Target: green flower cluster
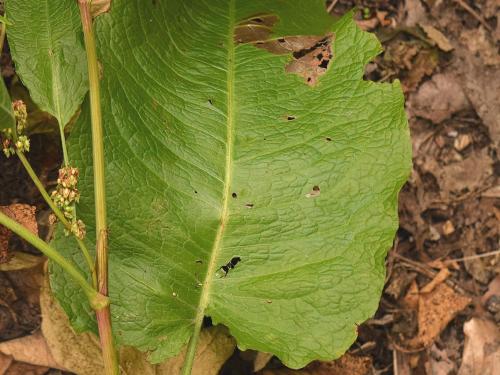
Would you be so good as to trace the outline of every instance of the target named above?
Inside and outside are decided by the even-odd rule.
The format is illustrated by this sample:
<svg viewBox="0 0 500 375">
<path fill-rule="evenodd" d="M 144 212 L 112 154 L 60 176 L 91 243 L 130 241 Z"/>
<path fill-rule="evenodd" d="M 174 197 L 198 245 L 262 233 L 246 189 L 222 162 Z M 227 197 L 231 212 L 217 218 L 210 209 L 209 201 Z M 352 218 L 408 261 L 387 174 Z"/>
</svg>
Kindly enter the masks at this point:
<svg viewBox="0 0 500 375">
<path fill-rule="evenodd" d="M 80 194 L 77 187 L 79 173 L 78 169 L 70 166 L 60 168 L 56 189 L 51 193 L 51 197 L 56 204 L 62 211 L 64 215 L 71 223 L 71 231 L 65 231 L 68 236 L 70 232 L 76 235 L 78 238 L 83 239 L 86 232 L 85 225 L 81 220 L 77 220 L 75 214 L 75 209 L 74 204 L 79 202 Z"/>
<path fill-rule="evenodd" d="M 17 137 L 14 137 L 12 129 L 5 129 L 1 132 L 2 144 L 2 149 L 7 158 L 11 156 L 15 154 L 16 149 L 22 152 L 29 152 L 30 148 L 30 142 L 27 136 L 23 135 L 24 130 L 26 129 L 27 121 L 27 111 L 25 103 L 21 100 L 15 100 L 12 104 L 14 114 L 16 121 L 16 132 Z"/>
</svg>

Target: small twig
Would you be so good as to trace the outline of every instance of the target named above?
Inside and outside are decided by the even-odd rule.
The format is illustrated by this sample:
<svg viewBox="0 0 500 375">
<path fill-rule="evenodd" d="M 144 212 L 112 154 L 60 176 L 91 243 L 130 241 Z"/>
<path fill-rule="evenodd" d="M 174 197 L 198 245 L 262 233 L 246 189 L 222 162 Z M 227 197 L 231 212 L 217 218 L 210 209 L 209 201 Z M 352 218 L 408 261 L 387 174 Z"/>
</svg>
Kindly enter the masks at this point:
<svg viewBox="0 0 500 375">
<path fill-rule="evenodd" d="M 489 30 L 487 31 L 493 32 L 493 30 L 489 24 L 485 21 L 483 17 L 482 17 L 473 9 L 466 3 L 462 0 L 454 0 L 455 2 L 468 12 L 486 28 Z"/>
<path fill-rule="evenodd" d="M 451 259 L 443 261 L 444 264 L 448 264 L 456 262 L 462 262 L 475 259 L 493 256 L 498 255 L 500 255 L 500 249 L 492 251 L 486 253 L 473 255 L 455 259 Z"/>
<path fill-rule="evenodd" d="M 396 253 L 391 254 L 396 258 L 401 260 L 402 262 L 416 270 L 418 272 L 426 276 L 432 280 L 439 272 L 433 270 L 426 264 L 414 261 Z M 470 294 L 456 281 L 449 278 L 444 281 L 448 286 L 455 289 L 458 292 L 464 295 Z"/>
<path fill-rule="evenodd" d="M 332 0 L 332 1 L 329 5 L 327 9 L 327 12 L 330 13 L 331 13 L 338 1 L 339 0 Z"/>
</svg>

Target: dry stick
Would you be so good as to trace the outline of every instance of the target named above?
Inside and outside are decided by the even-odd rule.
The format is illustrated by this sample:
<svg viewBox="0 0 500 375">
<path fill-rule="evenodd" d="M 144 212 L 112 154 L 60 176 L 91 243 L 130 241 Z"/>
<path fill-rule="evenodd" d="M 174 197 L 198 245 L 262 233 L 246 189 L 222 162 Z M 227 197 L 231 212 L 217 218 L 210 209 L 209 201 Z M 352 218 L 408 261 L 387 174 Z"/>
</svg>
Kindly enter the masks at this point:
<svg viewBox="0 0 500 375">
<path fill-rule="evenodd" d="M 493 32 L 493 30 L 489 24 L 485 21 L 483 17 L 482 17 L 473 9 L 466 3 L 462 0 L 454 0 L 455 2 L 468 12 L 486 28 L 489 30 L 487 31 Z"/>
<path fill-rule="evenodd" d="M 102 295 L 108 296 L 108 280 L 107 253 L 108 247 L 105 190 L 104 159 L 104 151 L 102 121 L 100 101 L 99 74 L 95 41 L 92 24 L 92 17 L 90 9 L 90 0 L 78 0 L 87 56 L 89 84 L 91 118 L 93 161 L 96 224 L 96 261 L 98 290 Z M 114 346 L 111 326 L 110 307 L 108 306 L 103 309 L 95 310 L 98 326 L 105 371 L 106 375 L 119 375 L 117 354 Z"/>
<path fill-rule="evenodd" d="M 338 1 L 339 0 L 332 0 L 332 1 L 329 5 L 327 9 L 327 12 L 330 13 L 333 9 Z"/>
<path fill-rule="evenodd" d="M 499 249 L 497 250 L 496 250 L 485 253 L 468 256 L 466 256 L 461 258 L 451 259 L 443 261 L 444 264 L 448 264 L 450 263 L 467 261 L 476 259 L 498 255 L 500 255 L 500 249 Z"/>
<path fill-rule="evenodd" d="M 436 276 L 438 272 L 431 269 L 428 265 L 418 262 L 414 261 L 396 253 L 393 253 L 390 255 L 400 260 L 404 263 L 412 267 L 417 271 L 422 274 L 432 279 Z M 469 293 L 461 286 L 459 282 L 447 278 L 444 282 L 449 286 L 464 295 L 469 295 Z"/>
</svg>

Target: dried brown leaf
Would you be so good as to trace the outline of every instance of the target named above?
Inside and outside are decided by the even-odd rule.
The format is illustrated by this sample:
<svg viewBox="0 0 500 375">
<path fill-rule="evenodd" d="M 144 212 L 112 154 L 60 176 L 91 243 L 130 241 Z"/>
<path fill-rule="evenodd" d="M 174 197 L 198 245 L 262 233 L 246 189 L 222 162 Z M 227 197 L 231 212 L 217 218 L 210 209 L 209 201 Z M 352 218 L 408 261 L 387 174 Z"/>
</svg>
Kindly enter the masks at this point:
<svg viewBox="0 0 500 375">
<path fill-rule="evenodd" d="M 222 366 L 231 355 L 235 348 L 235 340 L 229 334 L 226 328 L 222 326 L 215 326 L 204 330 L 201 332 L 192 371 L 192 375 L 216 375 Z M 185 353 L 185 349 L 177 356 L 157 365 L 153 365 L 148 362 L 145 354 L 140 352 L 133 348 L 127 347 L 122 348 L 120 358 L 122 367 L 124 374 L 131 375 L 141 374 L 142 375 L 176 375 L 180 374 L 184 361 Z"/>
<path fill-rule="evenodd" d="M 36 235 L 39 233 L 35 216 L 36 207 L 25 204 L 16 204 L 18 203 L 7 206 L 0 206 L 0 210 L 6 215 L 13 220 L 24 226 L 30 231 Z M 0 225 L 0 263 L 6 262 L 9 258 L 8 250 L 8 244 L 13 232 Z"/>
<path fill-rule="evenodd" d="M 457 293 L 445 284 L 441 283 L 434 288 L 432 292 L 427 294 L 421 293 L 419 297 L 418 324 L 418 336 L 408 341 L 410 346 L 416 348 L 429 346 L 440 334 L 450 321 L 471 302 L 470 298 Z"/>
<path fill-rule="evenodd" d="M 25 269 L 32 268 L 42 263 L 45 259 L 41 256 L 37 256 L 21 252 L 9 252 L 9 260 L 5 263 L 0 263 L 0 271 L 12 271 Z"/>
<path fill-rule="evenodd" d="M 418 86 L 424 77 L 432 75 L 438 64 L 439 60 L 438 55 L 434 49 L 424 49 L 419 51 L 417 55 L 412 64 L 411 68 L 408 72 L 408 78 L 403 81 L 404 87 L 405 92 L 414 91 Z"/>
<path fill-rule="evenodd" d="M 287 368 L 268 370 L 264 370 L 258 373 L 260 375 L 329 375 L 333 374 L 338 375 L 366 375 L 371 372 L 372 362 L 371 357 L 354 356 L 348 353 L 346 353 L 340 358 L 334 361 L 324 362 L 317 361 L 312 363 L 303 369 L 297 370 L 285 369 Z"/>
<path fill-rule="evenodd" d="M 7 341 L 0 343 L 0 352 L 6 355 L 12 356 L 17 361 L 23 362 L 40 366 L 65 369 L 60 367 L 53 357 L 47 344 L 43 336 L 40 331 L 39 331 L 31 335 Z"/>
<path fill-rule="evenodd" d="M 42 330 L 47 346 L 50 350 L 57 365 L 50 367 L 65 368 L 72 372 L 82 375 L 93 375 L 103 373 L 104 369 L 102 362 L 102 357 L 99 343 L 96 337 L 88 333 L 76 334 L 72 329 L 67 316 L 52 295 L 47 277 L 45 277 L 43 286 L 40 295 L 40 305 L 42 317 Z"/>
<path fill-rule="evenodd" d="M 437 124 L 449 118 L 455 113 L 468 108 L 470 106 L 460 84 L 452 74 L 435 74 L 430 81 L 428 81 L 421 85 L 417 93 L 410 98 L 411 113 L 429 120 Z"/>
<path fill-rule="evenodd" d="M 429 38 L 442 50 L 446 52 L 453 50 L 453 47 L 447 37 L 440 31 L 431 25 L 423 23 L 420 23 L 420 26 L 424 31 L 428 37 Z"/>
<path fill-rule="evenodd" d="M 500 362 L 500 331 L 494 323 L 488 320 L 479 318 L 473 318 L 464 324 L 465 344 L 462 362 L 458 375 L 491 375 L 498 374 L 498 370 Z"/>
<path fill-rule="evenodd" d="M 274 355 L 270 353 L 261 352 L 257 352 L 254 362 L 253 371 L 257 372 L 263 369 L 271 359 Z"/>
</svg>

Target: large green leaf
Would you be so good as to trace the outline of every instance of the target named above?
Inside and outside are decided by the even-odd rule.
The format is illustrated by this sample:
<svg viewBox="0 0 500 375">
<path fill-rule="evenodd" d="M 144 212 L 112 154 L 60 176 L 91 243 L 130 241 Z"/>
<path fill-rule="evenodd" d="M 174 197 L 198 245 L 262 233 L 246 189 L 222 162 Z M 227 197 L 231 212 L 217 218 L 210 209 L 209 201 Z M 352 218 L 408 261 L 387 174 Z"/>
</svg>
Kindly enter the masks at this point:
<svg viewBox="0 0 500 375">
<path fill-rule="evenodd" d="M 41 109 L 55 116 L 62 128 L 66 125 L 79 107 L 88 88 L 86 56 L 83 44 L 80 19 L 78 10 L 77 1 L 61 0 L 7 0 L 6 4 L 9 20 L 14 24 L 9 27 L 7 35 L 12 56 L 16 66 L 16 71 L 28 89 L 33 100 Z"/>
<path fill-rule="evenodd" d="M 16 121 L 15 120 L 10 96 L 5 85 L 3 79 L 0 83 L 0 131 L 6 129 L 10 129 L 15 130 Z"/>
<path fill-rule="evenodd" d="M 96 20 L 99 53 L 103 67 L 102 98 L 105 132 L 106 172 L 110 235 L 110 288 L 114 328 L 119 342 L 149 351 L 151 360 L 158 361 L 177 353 L 192 335 L 195 320 L 207 316 L 229 327 L 240 348 L 252 348 L 277 354 L 288 366 L 299 367 L 316 358 L 332 358 L 341 355 L 356 338 L 356 326 L 376 311 L 384 280 L 384 259 L 397 227 L 397 195 L 410 170 L 410 143 L 400 84 L 378 84 L 362 81 L 364 65 L 381 50 L 375 37 L 359 30 L 349 15 L 334 23 L 324 10 L 324 1 L 280 1 L 214 0 L 210 2 L 115 0 L 111 11 Z M 262 20 L 275 16 L 274 36 L 333 34 L 333 60 L 315 85 L 308 85 L 300 75 L 284 72 L 292 57 L 290 53 L 278 55 L 252 45 L 234 43 L 234 28 L 239 22 L 259 14 Z M 94 239 L 91 144 L 88 107 L 70 138 L 70 154 L 81 170 L 81 203 L 78 211 L 89 227 L 88 239 Z M 84 298 L 75 295 L 75 286 L 55 267 L 52 282 L 62 304 L 78 329 L 92 329 L 91 315 L 86 315 Z M 68 250 L 80 264 L 84 264 L 73 245 L 60 236 L 55 245 Z M 238 256 L 242 260 L 222 278 L 219 268 Z"/>
</svg>

